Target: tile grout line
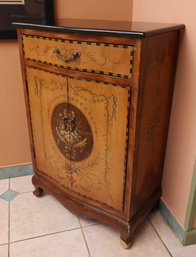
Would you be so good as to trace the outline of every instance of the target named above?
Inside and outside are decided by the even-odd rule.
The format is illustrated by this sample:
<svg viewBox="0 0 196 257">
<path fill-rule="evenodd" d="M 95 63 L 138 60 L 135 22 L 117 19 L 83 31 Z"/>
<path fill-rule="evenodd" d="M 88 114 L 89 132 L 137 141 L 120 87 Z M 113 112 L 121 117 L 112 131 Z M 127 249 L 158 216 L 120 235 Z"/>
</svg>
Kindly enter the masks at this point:
<svg viewBox="0 0 196 257">
<path fill-rule="evenodd" d="M 100 225 L 98 222 L 97 224 L 92 224 L 80 226 L 83 228 L 95 226 Z"/>
<path fill-rule="evenodd" d="M 19 194 L 20 194 L 33 193 L 33 191 L 27 191 L 23 192 L 19 192 Z"/>
<path fill-rule="evenodd" d="M 81 226 L 79 226 L 79 227 L 71 229 L 64 230 L 56 232 L 51 233 L 38 236 L 36 236 L 29 238 L 18 240 L 11 242 L 9 243 L 11 244 L 18 243 L 23 241 L 27 241 L 33 239 L 44 237 L 48 236 L 62 233 L 71 231 L 79 229 L 81 229 Z M 89 227 L 94 226 L 99 224 L 93 224 L 91 225 L 87 225 L 84 227 Z M 8 244 L 4 244 L 2 245 L 6 245 Z"/>
<path fill-rule="evenodd" d="M 165 243 L 162 239 L 155 227 L 149 218 L 148 216 L 147 219 L 150 224 L 159 238 L 163 244 L 170 256 L 173 257 L 171 253 Z"/>
<path fill-rule="evenodd" d="M 19 243 L 23 241 L 27 241 L 33 239 L 35 239 L 48 236 L 53 235 L 54 235 L 67 232 L 76 230 L 82 228 L 80 227 L 76 227 L 78 228 L 69 229 L 60 231 L 47 234 L 36 236 L 29 238 L 18 240 L 11 242 L 9 243 L 12 244 Z"/>
<path fill-rule="evenodd" d="M 93 224 L 81 225 L 82 228 L 89 227 L 93 226 L 100 225 L 100 223 L 97 223 Z M 81 223 L 80 222 L 80 224 L 81 224 Z"/>
<path fill-rule="evenodd" d="M 81 224 L 79 217 L 78 219 L 80 226 L 83 237 L 86 245 L 89 256 L 90 257 L 91 257 L 91 254 L 88 246 L 87 241 L 84 234 L 83 228 Z"/>
<path fill-rule="evenodd" d="M 2 243 L 4 244 L 0 244 L 0 248 L 2 246 L 8 246 L 8 243 Z"/>
</svg>

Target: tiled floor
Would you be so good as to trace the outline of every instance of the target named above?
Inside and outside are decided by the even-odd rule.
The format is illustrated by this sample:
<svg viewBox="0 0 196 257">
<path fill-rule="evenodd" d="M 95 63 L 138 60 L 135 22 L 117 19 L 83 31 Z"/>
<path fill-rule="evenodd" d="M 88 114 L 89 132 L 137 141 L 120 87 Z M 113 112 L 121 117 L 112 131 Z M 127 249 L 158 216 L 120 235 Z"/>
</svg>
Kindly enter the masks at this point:
<svg viewBox="0 0 196 257">
<path fill-rule="evenodd" d="M 82 219 L 72 214 L 50 195 L 46 195 L 41 198 L 36 198 L 32 193 L 33 187 L 31 183 L 31 176 L 26 176 L 10 179 L 0 180 L 0 257 L 95 257 L 168 257 L 172 256 L 177 257 L 196 257 L 196 245 L 182 247 L 179 241 L 162 217 L 158 211 L 148 217 L 141 231 L 133 245 L 130 249 L 126 250 L 121 247 L 119 243 L 119 234 L 114 230 L 102 225 L 95 221 Z"/>
</svg>

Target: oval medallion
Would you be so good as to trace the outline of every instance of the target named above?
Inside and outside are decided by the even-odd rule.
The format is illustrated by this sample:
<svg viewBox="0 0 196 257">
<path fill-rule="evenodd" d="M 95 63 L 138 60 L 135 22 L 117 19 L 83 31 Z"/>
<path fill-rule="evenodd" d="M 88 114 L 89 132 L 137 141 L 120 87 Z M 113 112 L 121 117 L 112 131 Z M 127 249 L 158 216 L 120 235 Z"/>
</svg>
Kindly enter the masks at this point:
<svg viewBox="0 0 196 257">
<path fill-rule="evenodd" d="M 79 161 L 83 160 L 89 156 L 92 150 L 93 146 L 93 138 L 91 129 L 89 124 L 86 118 L 82 112 L 78 108 L 71 104 L 65 103 L 61 103 L 55 107 L 52 114 L 51 123 L 53 136 L 58 147 L 62 154 L 67 158 L 72 161 Z"/>
</svg>

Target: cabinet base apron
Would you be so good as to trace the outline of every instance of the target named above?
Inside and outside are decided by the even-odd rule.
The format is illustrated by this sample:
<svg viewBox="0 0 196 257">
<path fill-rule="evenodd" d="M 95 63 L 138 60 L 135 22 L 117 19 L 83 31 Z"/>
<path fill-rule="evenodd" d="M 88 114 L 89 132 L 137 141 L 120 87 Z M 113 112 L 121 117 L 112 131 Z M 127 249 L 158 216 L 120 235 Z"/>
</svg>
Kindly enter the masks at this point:
<svg viewBox="0 0 196 257">
<path fill-rule="evenodd" d="M 62 203 L 64 207 L 70 210 L 74 214 L 86 218 L 92 218 L 99 221 L 104 224 L 113 227 L 119 231 L 120 235 L 120 243 L 123 248 L 127 249 L 131 247 L 140 228 L 145 219 L 150 212 L 155 210 L 158 206 L 159 201 L 161 194 L 161 190 L 160 188 L 153 193 L 145 203 L 133 217 L 128 221 L 125 220 L 99 208 L 92 205 L 79 200 L 63 191 L 63 190 L 51 181 L 45 177 L 39 174 L 35 174 L 32 178 L 32 182 L 35 188 L 33 194 L 37 197 L 42 197 L 46 192 L 52 195 Z"/>
</svg>

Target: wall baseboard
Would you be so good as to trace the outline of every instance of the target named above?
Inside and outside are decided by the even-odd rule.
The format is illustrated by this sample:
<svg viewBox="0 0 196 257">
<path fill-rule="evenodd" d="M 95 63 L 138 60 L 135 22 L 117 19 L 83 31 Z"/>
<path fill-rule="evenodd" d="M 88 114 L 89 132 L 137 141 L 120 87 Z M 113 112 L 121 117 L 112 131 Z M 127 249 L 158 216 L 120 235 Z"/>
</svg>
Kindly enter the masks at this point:
<svg viewBox="0 0 196 257">
<path fill-rule="evenodd" d="M 189 231 L 185 231 L 177 221 L 166 206 L 161 200 L 160 203 L 159 208 L 161 213 L 168 223 L 172 229 L 178 237 L 180 240 L 183 246 L 191 245 L 196 243 L 196 229 L 192 229 Z"/>
<path fill-rule="evenodd" d="M 5 179 L 16 177 L 24 176 L 28 175 L 32 175 L 33 173 L 32 164 L 24 164 L 20 165 L 6 167 L 2 167 L 2 169 L 0 166 L 0 180 Z"/>
<path fill-rule="evenodd" d="M 183 239 L 182 244 L 185 246 L 193 244 L 196 244 L 196 228 L 193 228 L 192 230 L 185 232 L 184 238 Z"/>
</svg>

